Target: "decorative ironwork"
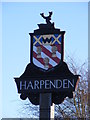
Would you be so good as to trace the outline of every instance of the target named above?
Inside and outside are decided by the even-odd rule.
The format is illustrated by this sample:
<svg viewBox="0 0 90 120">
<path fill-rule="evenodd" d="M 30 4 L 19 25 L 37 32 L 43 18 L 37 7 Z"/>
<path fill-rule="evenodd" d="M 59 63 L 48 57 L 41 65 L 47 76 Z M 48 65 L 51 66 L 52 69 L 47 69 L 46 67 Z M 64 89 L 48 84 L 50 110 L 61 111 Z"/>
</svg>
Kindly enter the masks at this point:
<svg viewBox="0 0 90 120">
<path fill-rule="evenodd" d="M 41 16 L 45 19 L 47 24 L 51 24 L 50 19 L 51 21 L 51 17 L 53 12 L 49 12 L 49 16 L 44 16 L 44 13 L 40 13 Z"/>
</svg>

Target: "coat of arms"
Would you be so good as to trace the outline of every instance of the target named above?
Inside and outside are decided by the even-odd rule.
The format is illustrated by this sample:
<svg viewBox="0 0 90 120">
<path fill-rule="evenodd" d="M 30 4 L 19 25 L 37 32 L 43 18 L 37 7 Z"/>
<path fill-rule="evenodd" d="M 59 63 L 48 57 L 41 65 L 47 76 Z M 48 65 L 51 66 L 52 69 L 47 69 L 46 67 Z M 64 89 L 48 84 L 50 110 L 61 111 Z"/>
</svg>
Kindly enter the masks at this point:
<svg viewBox="0 0 90 120">
<path fill-rule="evenodd" d="M 50 34 L 48 35 L 33 35 L 33 56 L 32 54 L 33 58 L 33 62 L 35 65 L 39 67 L 47 70 L 48 69 L 54 67 L 59 64 L 61 60 L 61 55 L 62 51 L 61 47 L 62 49 L 62 35 L 60 34 Z"/>
</svg>

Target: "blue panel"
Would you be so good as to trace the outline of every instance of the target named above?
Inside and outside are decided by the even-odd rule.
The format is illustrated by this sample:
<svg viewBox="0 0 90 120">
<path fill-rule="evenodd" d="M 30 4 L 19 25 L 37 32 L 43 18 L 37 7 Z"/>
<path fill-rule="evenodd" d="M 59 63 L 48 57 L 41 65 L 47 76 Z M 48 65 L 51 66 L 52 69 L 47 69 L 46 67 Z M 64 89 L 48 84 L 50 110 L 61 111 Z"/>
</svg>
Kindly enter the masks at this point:
<svg viewBox="0 0 90 120">
<path fill-rule="evenodd" d="M 60 36 L 58 40 L 61 42 L 62 40 L 62 35 L 61 38 Z"/>
<path fill-rule="evenodd" d="M 58 37 L 59 34 L 54 34 L 55 37 Z"/>
<path fill-rule="evenodd" d="M 53 44 L 58 45 L 59 43 L 57 41 Z"/>
<path fill-rule="evenodd" d="M 36 35 L 37 38 L 41 37 L 39 36 L 41 35 Z"/>
<path fill-rule="evenodd" d="M 40 46 L 40 44 L 38 42 L 34 45 L 36 46 Z"/>
<path fill-rule="evenodd" d="M 33 39 L 33 43 L 36 41 L 34 37 Z"/>
<path fill-rule="evenodd" d="M 40 42 L 42 43 L 43 39 L 41 36 Z"/>
<path fill-rule="evenodd" d="M 55 39 L 52 37 L 52 39 L 51 37 L 52 43 Z"/>
</svg>

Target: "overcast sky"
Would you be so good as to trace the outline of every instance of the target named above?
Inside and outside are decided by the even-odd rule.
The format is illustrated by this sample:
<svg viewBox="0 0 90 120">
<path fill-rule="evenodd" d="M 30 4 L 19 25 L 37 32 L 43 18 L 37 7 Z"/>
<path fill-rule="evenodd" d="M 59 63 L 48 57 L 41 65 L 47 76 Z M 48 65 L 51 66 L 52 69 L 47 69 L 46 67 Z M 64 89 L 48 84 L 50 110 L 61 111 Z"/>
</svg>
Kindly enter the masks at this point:
<svg viewBox="0 0 90 120">
<path fill-rule="evenodd" d="M 9 3 L 3 2 L 2 5 L 2 47 L 2 97 L 2 117 L 14 117 L 12 118 L 21 117 L 27 117 L 22 115 L 20 108 L 22 107 L 22 104 L 27 103 L 25 102 L 29 100 L 24 101 L 20 100 L 19 95 L 17 91 L 16 85 L 14 81 L 14 77 L 19 77 L 24 71 L 26 66 L 30 61 L 30 38 L 29 33 L 30 33 L 34 32 L 32 31 L 38 28 L 37 24 L 40 23 L 45 23 L 44 18 L 43 20 L 39 13 L 44 12 L 47 16 L 49 11 L 53 11 L 52 19 L 51 22 L 55 22 L 55 27 L 60 29 L 66 31 L 65 36 L 65 43 L 64 47 L 65 47 L 64 53 L 64 57 L 65 59 L 67 54 L 68 54 L 73 57 L 76 58 L 76 61 L 79 61 L 80 65 L 88 59 L 88 2 L 83 2 L 79 3 L 73 2 L 74 3 L 66 2 L 63 3 L 59 2 L 47 2 L 43 3 L 39 2 L 32 3 L 32 2 L 27 3 L 23 2 L 17 3 L 18 2 L 13 3 Z"/>
</svg>

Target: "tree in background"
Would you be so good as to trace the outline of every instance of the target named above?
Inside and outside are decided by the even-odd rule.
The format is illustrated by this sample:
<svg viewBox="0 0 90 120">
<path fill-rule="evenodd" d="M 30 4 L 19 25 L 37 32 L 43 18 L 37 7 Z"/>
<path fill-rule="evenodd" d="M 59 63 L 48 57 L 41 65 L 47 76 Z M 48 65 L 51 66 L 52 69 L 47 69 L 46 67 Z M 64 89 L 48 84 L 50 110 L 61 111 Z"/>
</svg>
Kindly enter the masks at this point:
<svg viewBox="0 0 90 120">
<path fill-rule="evenodd" d="M 62 104 L 58 105 L 55 106 L 56 113 L 55 117 L 58 119 L 60 119 L 62 117 L 68 120 L 71 118 L 79 118 L 77 119 L 81 118 L 85 119 L 89 118 L 88 109 L 88 71 L 87 62 L 84 63 L 80 66 L 76 65 L 74 59 L 69 56 L 67 57 L 67 61 L 66 61 L 69 67 L 69 68 L 72 72 L 72 73 L 81 75 L 80 82 L 79 82 L 77 90 L 73 93 L 73 97 L 72 99 L 66 98 Z"/>
</svg>

